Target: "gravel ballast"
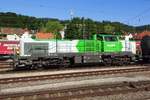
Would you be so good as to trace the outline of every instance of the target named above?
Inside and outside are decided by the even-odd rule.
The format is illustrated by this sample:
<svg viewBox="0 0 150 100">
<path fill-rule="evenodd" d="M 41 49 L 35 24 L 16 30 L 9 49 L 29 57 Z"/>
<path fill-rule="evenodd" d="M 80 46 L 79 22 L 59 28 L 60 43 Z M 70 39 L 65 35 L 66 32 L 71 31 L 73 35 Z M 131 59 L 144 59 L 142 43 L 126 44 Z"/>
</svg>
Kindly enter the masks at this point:
<svg viewBox="0 0 150 100">
<path fill-rule="evenodd" d="M 103 78 L 91 79 L 85 80 L 71 81 L 56 83 L 49 83 L 40 85 L 26 86 L 19 87 L 5 88 L 1 88 L 0 93 L 1 94 L 17 93 L 26 92 L 30 92 L 44 90 L 53 90 L 66 89 L 78 87 L 87 86 L 101 85 L 106 84 L 118 83 L 123 82 L 136 82 L 141 81 L 150 80 L 150 77 L 142 76 L 137 76 L 135 77 L 119 77 L 107 78 Z"/>
</svg>

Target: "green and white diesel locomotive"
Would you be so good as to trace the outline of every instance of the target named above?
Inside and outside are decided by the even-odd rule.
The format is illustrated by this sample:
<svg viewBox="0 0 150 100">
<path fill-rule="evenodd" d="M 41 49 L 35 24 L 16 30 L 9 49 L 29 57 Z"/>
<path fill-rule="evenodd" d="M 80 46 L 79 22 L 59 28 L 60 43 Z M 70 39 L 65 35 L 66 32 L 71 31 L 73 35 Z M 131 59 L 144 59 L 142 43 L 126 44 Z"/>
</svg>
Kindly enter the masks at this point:
<svg viewBox="0 0 150 100">
<path fill-rule="evenodd" d="M 95 34 L 91 39 L 71 40 L 60 40 L 56 39 L 46 40 L 41 40 L 29 38 L 22 38 L 20 41 L 20 51 L 19 55 L 15 57 L 14 64 L 14 68 L 23 67 L 36 68 L 53 65 L 57 65 L 66 66 L 80 64 L 96 64 L 115 65 L 119 65 L 128 64 L 131 62 L 135 61 L 136 49 L 136 42 L 134 41 L 130 41 L 128 36 L 124 39 L 120 39 L 120 36 L 114 35 L 107 35 Z"/>
</svg>

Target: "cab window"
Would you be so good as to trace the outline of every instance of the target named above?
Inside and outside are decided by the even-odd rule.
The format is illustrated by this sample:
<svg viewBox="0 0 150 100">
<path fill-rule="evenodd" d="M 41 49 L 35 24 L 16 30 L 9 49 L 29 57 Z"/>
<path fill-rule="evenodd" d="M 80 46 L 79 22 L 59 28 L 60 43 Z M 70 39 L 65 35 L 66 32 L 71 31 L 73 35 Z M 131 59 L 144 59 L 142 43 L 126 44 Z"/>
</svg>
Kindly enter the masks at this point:
<svg viewBox="0 0 150 100">
<path fill-rule="evenodd" d="M 103 41 L 103 37 L 101 36 L 97 36 L 97 40 Z"/>
<path fill-rule="evenodd" d="M 111 41 L 109 42 L 117 41 L 117 37 L 113 36 L 106 36 L 104 37 L 105 41 Z"/>
</svg>

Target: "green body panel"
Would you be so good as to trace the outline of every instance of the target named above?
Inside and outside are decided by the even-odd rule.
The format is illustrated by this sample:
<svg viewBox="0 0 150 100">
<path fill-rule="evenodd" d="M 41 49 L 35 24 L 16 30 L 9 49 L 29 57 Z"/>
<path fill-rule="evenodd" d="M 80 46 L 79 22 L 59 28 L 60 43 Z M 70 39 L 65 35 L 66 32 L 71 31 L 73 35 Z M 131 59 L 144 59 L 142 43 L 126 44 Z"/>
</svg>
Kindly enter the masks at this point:
<svg viewBox="0 0 150 100">
<path fill-rule="evenodd" d="M 101 48 L 102 50 L 101 45 L 101 41 L 93 40 L 79 40 L 79 43 L 78 41 L 76 48 L 77 46 L 78 51 L 82 53 L 83 52 L 101 52 Z"/>
<path fill-rule="evenodd" d="M 119 41 L 113 42 L 103 41 L 102 44 L 103 45 L 102 48 L 103 46 L 102 51 L 105 52 L 121 52 L 122 50 L 122 43 Z"/>
<path fill-rule="evenodd" d="M 79 41 L 76 47 L 77 47 L 78 51 L 81 52 L 121 52 L 123 47 L 121 42 L 117 36 L 111 35 L 94 35 L 93 38 L 93 40 L 79 40 Z M 108 40 L 106 39 L 110 39 L 110 40 Z M 111 40 L 111 39 L 115 39 L 113 40 Z"/>
</svg>

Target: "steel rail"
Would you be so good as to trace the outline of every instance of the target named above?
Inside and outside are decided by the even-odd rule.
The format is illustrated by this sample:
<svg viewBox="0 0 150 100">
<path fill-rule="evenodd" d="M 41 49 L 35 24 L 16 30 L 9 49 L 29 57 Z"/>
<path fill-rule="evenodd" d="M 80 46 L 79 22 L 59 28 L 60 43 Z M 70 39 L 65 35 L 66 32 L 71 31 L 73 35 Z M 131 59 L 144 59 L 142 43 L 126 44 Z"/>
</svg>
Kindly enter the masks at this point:
<svg viewBox="0 0 150 100">
<path fill-rule="evenodd" d="M 67 100 L 73 98 L 82 98 L 86 97 L 101 96 L 111 95 L 120 94 L 124 94 L 133 92 L 144 91 L 150 91 L 150 81 L 139 81 L 137 82 L 126 82 L 111 84 L 100 85 L 94 86 L 87 86 L 72 88 L 68 89 L 56 90 L 49 90 L 36 92 L 32 92 L 18 93 L 10 94 L 0 95 L 0 99 L 11 99 L 31 100 L 42 100 L 40 99 L 49 100 Z"/>
<path fill-rule="evenodd" d="M 67 73 L 59 74 L 43 75 L 32 76 L 18 77 L 6 78 L 0 79 L 0 84 L 7 84 L 12 83 L 25 82 L 34 81 L 45 80 L 60 79 L 66 78 L 79 77 L 89 76 L 102 75 L 118 74 L 129 73 L 133 72 L 137 72 L 150 71 L 150 68 L 148 67 L 144 67 L 142 68 L 133 68 L 119 69 L 103 70 L 92 71 L 80 72 Z"/>
</svg>

